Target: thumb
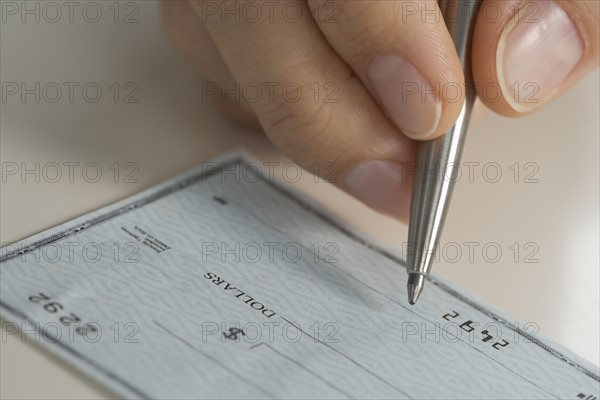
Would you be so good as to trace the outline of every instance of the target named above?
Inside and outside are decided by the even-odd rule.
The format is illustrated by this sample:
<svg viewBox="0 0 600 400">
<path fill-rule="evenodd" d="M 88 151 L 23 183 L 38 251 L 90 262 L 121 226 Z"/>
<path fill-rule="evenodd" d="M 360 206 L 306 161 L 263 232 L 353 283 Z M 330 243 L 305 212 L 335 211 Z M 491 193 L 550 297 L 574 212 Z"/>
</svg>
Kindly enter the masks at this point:
<svg viewBox="0 0 600 400">
<path fill-rule="evenodd" d="M 505 1 L 485 0 L 481 6 L 474 32 L 472 60 L 474 79 L 478 95 L 486 105 L 497 113 L 508 116 L 519 116 L 537 110 L 558 96 L 599 65 L 599 4 L 597 0 L 586 1 L 542 0 L 532 1 L 517 0 Z"/>
</svg>

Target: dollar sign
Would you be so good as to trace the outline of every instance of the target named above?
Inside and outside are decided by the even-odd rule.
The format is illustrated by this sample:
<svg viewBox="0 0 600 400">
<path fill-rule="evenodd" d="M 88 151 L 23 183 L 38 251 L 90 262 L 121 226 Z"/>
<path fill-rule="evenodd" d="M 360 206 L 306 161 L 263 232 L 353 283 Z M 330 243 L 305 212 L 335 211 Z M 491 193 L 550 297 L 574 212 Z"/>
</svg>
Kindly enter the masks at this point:
<svg viewBox="0 0 600 400">
<path fill-rule="evenodd" d="M 243 330 L 242 329 L 231 327 L 233 328 L 229 328 L 229 334 L 228 334 L 224 332 L 223 334 L 226 339 L 238 340 L 238 334 L 240 334 L 243 336 L 245 336 L 245 334 Z"/>
</svg>

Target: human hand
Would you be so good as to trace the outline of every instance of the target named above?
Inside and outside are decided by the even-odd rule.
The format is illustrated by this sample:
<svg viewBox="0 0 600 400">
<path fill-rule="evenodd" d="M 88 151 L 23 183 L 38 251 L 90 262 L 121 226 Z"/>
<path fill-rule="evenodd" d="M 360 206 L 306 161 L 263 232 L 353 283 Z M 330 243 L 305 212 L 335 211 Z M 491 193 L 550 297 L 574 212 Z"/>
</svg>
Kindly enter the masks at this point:
<svg viewBox="0 0 600 400">
<path fill-rule="evenodd" d="M 388 0 L 288 0 L 276 1 L 162 0 L 161 8 L 165 30 L 171 39 L 210 83 L 205 85 L 204 97 L 211 96 L 227 113 L 244 122 L 260 124 L 269 138 L 291 158 L 306 168 L 334 163 L 336 169 L 326 171 L 328 179 L 370 206 L 401 220 L 407 220 L 410 206 L 411 177 L 406 167 L 415 161 L 416 140 L 429 140 L 444 134 L 457 120 L 465 97 L 463 72 L 436 1 Z M 599 65 L 599 1 L 483 0 L 475 28 L 472 52 L 473 76 L 478 97 L 487 107 L 505 116 L 518 116 L 537 111 Z"/>
</svg>

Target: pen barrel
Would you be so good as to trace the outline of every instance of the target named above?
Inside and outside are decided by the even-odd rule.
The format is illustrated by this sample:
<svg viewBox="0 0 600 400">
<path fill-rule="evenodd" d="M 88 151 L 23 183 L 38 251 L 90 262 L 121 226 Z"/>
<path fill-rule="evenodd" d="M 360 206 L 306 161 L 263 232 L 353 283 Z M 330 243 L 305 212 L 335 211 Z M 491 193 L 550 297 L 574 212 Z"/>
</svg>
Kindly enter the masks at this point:
<svg viewBox="0 0 600 400">
<path fill-rule="evenodd" d="M 439 0 L 438 4 L 449 33 L 452 39 L 465 76 L 465 82 L 467 86 L 473 86 L 472 78 L 471 57 L 471 53 L 473 32 L 481 0 Z M 473 92 L 469 89 L 466 93 Z M 472 101 L 475 96 L 471 96 Z"/>
<path fill-rule="evenodd" d="M 479 8 L 480 0 L 441 0 L 439 4 L 465 74 L 465 101 L 456 123 L 442 136 L 436 139 L 419 143 L 417 151 L 417 163 L 414 174 L 407 252 L 407 272 L 428 276 L 435 256 L 454 188 L 458 175 L 462 153 L 475 97 L 475 90 L 471 70 L 471 46 L 473 29 Z"/>
</svg>

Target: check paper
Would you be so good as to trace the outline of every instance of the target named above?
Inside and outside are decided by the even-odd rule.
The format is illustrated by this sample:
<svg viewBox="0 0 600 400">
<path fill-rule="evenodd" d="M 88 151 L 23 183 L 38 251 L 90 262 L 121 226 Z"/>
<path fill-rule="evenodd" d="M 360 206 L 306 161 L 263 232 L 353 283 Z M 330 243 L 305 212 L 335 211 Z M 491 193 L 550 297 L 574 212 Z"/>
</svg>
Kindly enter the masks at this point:
<svg viewBox="0 0 600 400">
<path fill-rule="evenodd" d="M 252 163 L 242 156 L 228 156 L 125 200 L 18 243 L 3 247 L 0 261 L 1 305 L 5 335 L 25 335 L 124 398 L 331 398 L 340 399 L 387 398 L 438 398 L 593 399 L 599 396 L 599 368 L 539 336 L 535 324 L 515 322 L 437 278 L 432 278 L 417 306 L 407 305 L 406 272 L 402 258 L 345 228 L 325 211 L 294 191 L 291 184 L 276 183 Z"/>
</svg>

